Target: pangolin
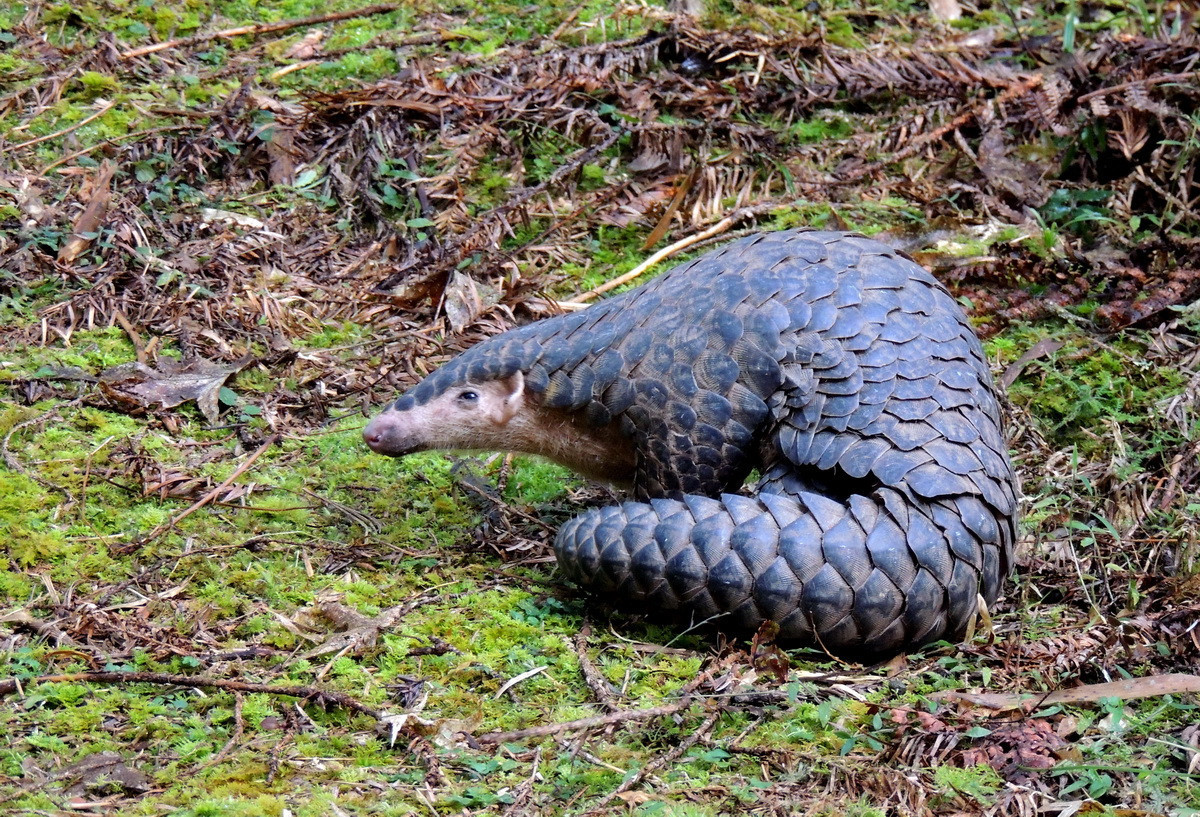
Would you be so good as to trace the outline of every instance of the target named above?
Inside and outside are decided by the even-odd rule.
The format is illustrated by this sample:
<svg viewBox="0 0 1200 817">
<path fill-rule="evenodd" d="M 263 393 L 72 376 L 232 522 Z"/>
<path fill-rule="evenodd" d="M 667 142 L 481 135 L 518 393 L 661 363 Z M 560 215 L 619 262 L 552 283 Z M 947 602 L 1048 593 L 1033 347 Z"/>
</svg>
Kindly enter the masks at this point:
<svg viewBox="0 0 1200 817">
<path fill-rule="evenodd" d="M 964 634 L 981 598 L 991 605 L 1013 561 L 1018 490 L 1002 432 L 997 396 L 980 343 L 958 304 L 930 273 L 897 250 L 857 234 L 791 229 L 749 236 L 664 273 L 647 284 L 583 310 L 524 325 L 481 342 L 429 375 L 367 424 L 363 437 L 375 452 L 396 456 L 429 449 L 504 450 L 542 455 L 590 477 L 630 486 L 631 501 L 587 511 L 562 525 L 554 544 L 561 572 L 586 589 L 652 608 L 680 611 L 728 630 L 752 632 L 767 620 L 778 623 L 778 637 L 845 654 L 887 654 Z M 759 476 L 747 494 L 736 493 L 755 469 Z"/>
</svg>

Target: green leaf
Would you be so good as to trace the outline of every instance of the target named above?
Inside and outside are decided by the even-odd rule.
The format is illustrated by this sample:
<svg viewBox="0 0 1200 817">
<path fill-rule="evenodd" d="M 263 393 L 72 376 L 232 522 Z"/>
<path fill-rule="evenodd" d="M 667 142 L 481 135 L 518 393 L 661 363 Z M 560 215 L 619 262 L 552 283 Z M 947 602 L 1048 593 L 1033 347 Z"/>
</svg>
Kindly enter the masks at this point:
<svg viewBox="0 0 1200 817">
<path fill-rule="evenodd" d="M 729 759 L 732 754 L 718 747 L 716 747 L 704 752 L 698 756 L 698 759 L 711 763 L 717 763 Z"/>
</svg>

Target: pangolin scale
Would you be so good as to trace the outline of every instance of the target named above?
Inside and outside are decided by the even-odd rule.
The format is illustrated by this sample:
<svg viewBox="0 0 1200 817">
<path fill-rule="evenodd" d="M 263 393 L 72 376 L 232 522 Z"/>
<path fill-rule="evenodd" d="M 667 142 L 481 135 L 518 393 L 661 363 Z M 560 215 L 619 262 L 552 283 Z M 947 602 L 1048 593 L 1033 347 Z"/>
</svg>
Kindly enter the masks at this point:
<svg viewBox="0 0 1200 817">
<path fill-rule="evenodd" d="M 883 654 L 963 635 L 981 597 L 990 605 L 1013 561 L 1017 498 L 992 379 L 979 342 L 958 304 L 929 272 L 887 245 L 850 233 L 792 230 L 753 235 L 675 268 L 645 285 L 584 310 L 507 331 L 473 347 L 414 386 L 366 428 L 367 441 L 383 453 L 402 454 L 417 447 L 386 442 L 384 425 L 425 409 L 452 389 L 518 376 L 537 411 L 561 413 L 589 434 L 616 430 L 632 447 L 632 501 L 592 510 L 565 523 L 554 544 L 562 573 L 587 589 L 653 608 L 684 611 L 724 629 L 752 632 L 766 620 L 778 622 L 780 638 L 842 653 Z M 761 475 L 747 496 L 735 493 L 755 468 Z M 570 461 L 528 443 L 503 446 Z"/>
</svg>

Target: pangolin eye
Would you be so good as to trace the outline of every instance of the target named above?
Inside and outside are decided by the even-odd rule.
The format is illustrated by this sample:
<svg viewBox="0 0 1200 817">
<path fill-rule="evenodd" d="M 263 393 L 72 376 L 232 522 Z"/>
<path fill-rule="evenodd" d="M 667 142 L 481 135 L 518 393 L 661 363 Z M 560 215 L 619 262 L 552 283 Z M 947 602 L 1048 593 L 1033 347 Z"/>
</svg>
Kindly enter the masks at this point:
<svg viewBox="0 0 1200 817">
<path fill-rule="evenodd" d="M 458 395 L 458 399 L 464 402 L 473 403 L 477 401 L 479 396 L 477 392 L 472 390 L 467 390 L 462 392 Z"/>
</svg>

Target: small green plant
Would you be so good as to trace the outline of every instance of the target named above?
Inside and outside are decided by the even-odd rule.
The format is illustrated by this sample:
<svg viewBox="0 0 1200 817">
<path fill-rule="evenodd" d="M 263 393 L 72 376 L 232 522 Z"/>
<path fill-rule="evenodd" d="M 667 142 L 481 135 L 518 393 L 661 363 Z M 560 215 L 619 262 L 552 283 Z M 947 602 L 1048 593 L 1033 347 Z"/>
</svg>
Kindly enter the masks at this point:
<svg viewBox="0 0 1200 817">
<path fill-rule="evenodd" d="M 964 796 L 982 805 L 986 805 L 991 802 L 993 797 L 1003 786 L 1003 781 L 995 770 L 984 763 L 967 768 L 945 765 L 940 765 L 934 768 L 933 775 L 935 784 L 945 797 Z"/>
<path fill-rule="evenodd" d="M 1071 232 L 1085 239 L 1093 235 L 1098 225 L 1113 222 L 1110 210 L 1103 205 L 1112 198 L 1112 191 L 1099 189 L 1075 189 L 1059 188 L 1052 193 L 1047 203 L 1040 208 L 1039 212 L 1046 223 Z"/>
<path fill-rule="evenodd" d="M 85 71 L 79 75 L 77 82 L 83 87 L 80 93 L 83 101 L 90 101 L 102 96 L 106 96 L 115 93 L 120 90 L 120 85 L 114 77 L 93 71 Z"/>
</svg>

